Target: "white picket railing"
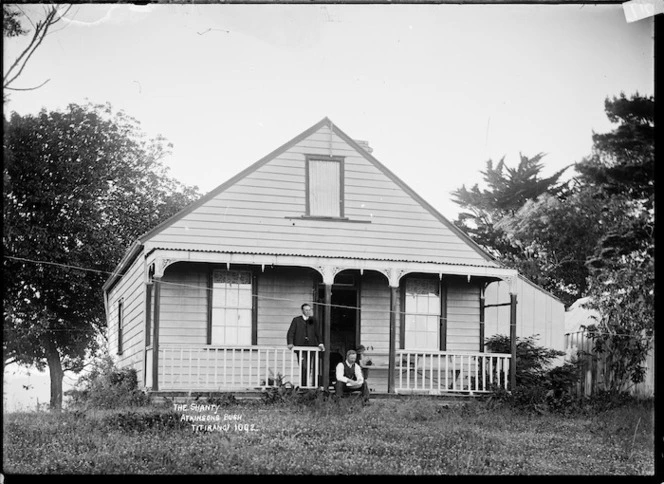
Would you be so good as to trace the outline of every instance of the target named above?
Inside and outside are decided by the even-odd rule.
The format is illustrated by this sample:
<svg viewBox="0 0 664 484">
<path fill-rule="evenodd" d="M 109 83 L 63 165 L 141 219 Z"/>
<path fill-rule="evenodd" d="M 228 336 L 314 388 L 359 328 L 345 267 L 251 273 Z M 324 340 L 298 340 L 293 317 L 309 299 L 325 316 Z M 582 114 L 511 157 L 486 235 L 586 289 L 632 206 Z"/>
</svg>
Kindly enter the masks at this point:
<svg viewBox="0 0 664 484">
<path fill-rule="evenodd" d="M 169 345 L 159 346 L 158 377 L 158 386 L 160 391 L 170 390 L 191 391 L 214 391 L 260 389 L 287 384 L 304 388 L 317 388 L 319 384 L 319 376 L 321 368 L 318 347 L 295 347 L 291 350 L 284 347 L 250 346 Z M 306 384 L 302 384 L 304 361 L 308 362 L 309 373 Z"/>
<path fill-rule="evenodd" d="M 493 391 L 496 386 L 508 389 L 510 354 L 493 353 L 440 351 L 404 350 L 397 350 L 396 375 L 396 391 L 403 393 L 415 391 L 419 392 L 423 391 L 432 394 L 455 392 L 478 393 Z"/>
<path fill-rule="evenodd" d="M 319 388 L 322 365 L 318 347 L 296 347 L 289 351 L 286 347 L 256 346 L 232 346 L 176 345 L 170 344 L 159 346 L 158 381 L 159 391 L 217 391 L 262 389 L 287 384 L 304 388 Z M 420 393 L 437 394 L 453 392 L 474 393 L 491 392 L 496 386 L 508 389 L 510 355 L 494 353 L 408 350 L 397 350 L 395 366 L 395 389 L 397 393 Z M 303 362 L 309 361 L 309 373 L 306 384 L 302 384 Z M 389 357 L 386 353 L 383 364 L 367 367 L 387 370 Z M 387 372 L 376 373 L 371 369 L 371 379 L 387 378 Z"/>
</svg>

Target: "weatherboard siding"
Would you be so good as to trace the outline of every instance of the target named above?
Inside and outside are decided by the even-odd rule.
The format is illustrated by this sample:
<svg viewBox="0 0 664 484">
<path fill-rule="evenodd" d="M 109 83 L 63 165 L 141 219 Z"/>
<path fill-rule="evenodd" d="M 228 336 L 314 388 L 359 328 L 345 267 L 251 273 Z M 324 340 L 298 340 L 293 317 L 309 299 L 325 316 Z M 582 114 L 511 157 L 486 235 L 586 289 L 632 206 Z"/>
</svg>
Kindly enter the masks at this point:
<svg viewBox="0 0 664 484">
<path fill-rule="evenodd" d="M 207 344 L 209 269 L 205 264 L 175 263 L 167 268 L 161 282 L 159 329 L 159 344 Z"/>
<path fill-rule="evenodd" d="M 258 345 L 283 347 L 287 344 L 287 332 L 293 318 L 301 314 L 301 305 L 305 303 L 313 304 L 314 275 L 313 271 L 306 271 L 295 269 L 282 269 L 276 268 L 259 274 L 257 278 L 258 290 L 257 317 L 257 341 Z"/>
<path fill-rule="evenodd" d="M 108 296 L 108 325 L 107 332 L 110 353 L 114 358 L 119 366 L 133 368 L 137 370 L 138 382 L 143 380 L 143 356 L 145 345 L 145 332 L 144 319 L 146 294 L 144 281 L 145 263 L 143 257 L 138 257 L 128 269 L 125 274 L 112 289 Z M 122 299 L 123 306 L 122 354 L 117 356 L 118 342 L 118 303 Z"/>
<path fill-rule="evenodd" d="M 447 281 L 447 351 L 470 351 L 474 352 L 479 350 L 480 333 L 479 322 L 480 318 L 479 307 L 479 284 L 455 278 Z"/>
<path fill-rule="evenodd" d="M 564 322 L 565 308 L 562 302 L 545 291 L 520 276 L 516 279 L 517 310 L 516 329 L 519 338 L 537 335 L 536 344 L 550 348 L 564 351 Z M 488 308 L 485 312 L 485 336 L 489 337 L 496 334 L 509 335 L 510 311 L 509 306 Z M 509 288 L 507 282 L 494 282 L 487 287 L 485 296 L 487 304 L 505 303 L 510 301 Z"/>
<path fill-rule="evenodd" d="M 160 344 L 189 344 L 194 345 L 207 344 L 209 275 L 210 267 L 204 264 L 177 263 L 167 269 L 162 280 L 160 303 Z M 301 313 L 300 306 L 306 302 L 313 304 L 314 272 L 311 270 L 276 268 L 257 273 L 257 345 L 276 346 L 286 346 L 286 334 L 292 319 Z"/>
<path fill-rule="evenodd" d="M 252 171 L 200 206 L 150 237 L 146 244 L 152 247 L 198 250 L 249 251 L 283 254 L 413 260 L 482 265 L 492 265 L 388 176 L 334 133 L 331 152 L 329 148 L 330 132 L 326 125 L 318 131 Z M 313 154 L 344 156 L 344 216 L 353 221 L 316 220 L 300 218 L 306 213 L 306 155 Z"/>
<path fill-rule="evenodd" d="M 371 347 L 371 353 L 385 354 L 389 353 L 390 305 L 391 301 L 390 288 L 384 275 L 368 272 L 363 275 L 361 280 L 360 301 L 361 316 L 360 329 L 361 333 L 360 338 L 361 344 L 367 347 Z M 375 363 L 387 364 L 387 358 L 383 358 Z M 396 335 L 399 336 L 399 319 L 397 316 L 397 328 Z"/>
</svg>

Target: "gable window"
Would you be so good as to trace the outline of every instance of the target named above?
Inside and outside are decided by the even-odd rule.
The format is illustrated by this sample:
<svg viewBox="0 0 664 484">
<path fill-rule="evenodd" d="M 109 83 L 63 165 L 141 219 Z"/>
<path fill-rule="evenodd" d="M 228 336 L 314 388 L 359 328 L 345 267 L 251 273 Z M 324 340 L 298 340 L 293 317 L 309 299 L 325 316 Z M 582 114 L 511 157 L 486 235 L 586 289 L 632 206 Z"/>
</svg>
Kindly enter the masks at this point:
<svg viewBox="0 0 664 484">
<path fill-rule="evenodd" d="M 251 345 L 252 315 L 252 273 L 247 271 L 214 270 L 212 280 L 211 338 L 211 344 L 216 345 Z"/>
<path fill-rule="evenodd" d="M 307 216 L 322 217 L 343 217 L 343 158 L 337 157 L 307 157 L 307 195 Z"/>
<path fill-rule="evenodd" d="M 118 345 L 117 354 L 122 356 L 123 350 L 123 300 L 118 301 Z"/>
<path fill-rule="evenodd" d="M 440 287 L 438 281 L 431 279 L 406 279 L 405 293 L 405 349 L 439 350 L 439 327 L 441 310 Z"/>
</svg>

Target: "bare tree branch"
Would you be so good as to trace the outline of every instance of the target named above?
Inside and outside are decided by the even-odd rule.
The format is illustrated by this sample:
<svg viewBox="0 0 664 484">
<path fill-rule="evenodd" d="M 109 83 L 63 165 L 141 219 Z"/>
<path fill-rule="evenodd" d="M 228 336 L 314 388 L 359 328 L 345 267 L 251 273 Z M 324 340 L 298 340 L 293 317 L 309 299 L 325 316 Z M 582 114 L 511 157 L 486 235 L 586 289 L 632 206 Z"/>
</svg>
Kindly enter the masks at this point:
<svg viewBox="0 0 664 484">
<path fill-rule="evenodd" d="M 211 31 L 219 31 L 229 33 L 231 32 L 229 30 L 212 28 L 208 28 L 208 29 L 202 32 L 197 32 L 198 35 L 203 35 Z"/>
<path fill-rule="evenodd" d="M 16 7 L 27 19 L 33 27 L 34 31 L 31 39 L 28 45 L 15 60 L 3 75 L 3 88 L 10 90 L 33 90 L 46 84 L 50 79 L 46 81 L 39 86 L 32 88 L 12 88 L 11 85 L 22 73 L 28 62 L 51 28 L 62 19 L 72 7 L 71 5 L 67 6 L 63 9 L 60 5 L 49 6 L 46 11 L 45 18 L 35 24 L 31 20 L 20 7 Z"/>
<path fill-rule="evenodd" d="M 49 78 L 38 86 L 27 88 L 6 87 L 4 88 L 8 90 L 19 91 L 26 91 L 35 90 L 41 87 L 46 84 L 51 80 Z"/>
</svg>

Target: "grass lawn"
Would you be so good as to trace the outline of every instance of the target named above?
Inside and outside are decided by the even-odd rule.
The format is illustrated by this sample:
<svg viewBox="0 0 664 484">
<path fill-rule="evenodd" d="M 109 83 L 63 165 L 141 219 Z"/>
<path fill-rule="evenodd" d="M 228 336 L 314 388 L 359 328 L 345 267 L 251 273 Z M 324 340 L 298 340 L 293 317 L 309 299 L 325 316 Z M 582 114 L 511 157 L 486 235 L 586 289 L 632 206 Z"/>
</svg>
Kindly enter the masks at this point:
<svg viewBox="0 0 664 484">
<path fill-rule="evenodd" d="M 353 401 L 266 405 L 261 402 L 236 402 L 219 407 L 217 411 L 197 408 L 176 412 L 172 406 L 104 411 L 50 413 L 13 413 L 4 415 L 3 466 L 5 474 L 415 474 L 468 475 L 486 474 L 652 475 L 654 471 L 653 403 L 635 404 L 599 413 L 565 417 L 551 414 L 533 415 L 502 407 L 496 408 L 481 402 L 443 407 L 438 400 L 412 398 L 376 400 L 366 408 Z M 181 420 L 183 415 L 221 420 L 194 423 Z M 194 431 L 192 425 L 218 425 L 210 431 Z M 242 419 L 223 421 L 225 415 Z"/>
</svg>

